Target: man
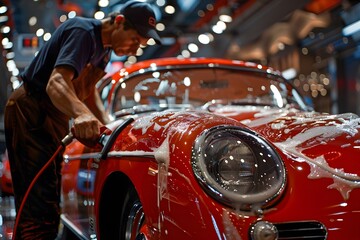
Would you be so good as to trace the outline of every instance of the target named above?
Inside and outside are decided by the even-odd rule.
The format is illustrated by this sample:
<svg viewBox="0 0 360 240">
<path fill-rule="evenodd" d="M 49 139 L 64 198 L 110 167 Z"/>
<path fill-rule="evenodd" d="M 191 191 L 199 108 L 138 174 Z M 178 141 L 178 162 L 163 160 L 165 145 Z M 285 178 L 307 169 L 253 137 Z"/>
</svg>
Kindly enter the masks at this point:
<svg viewBox="0 0 360 240">
<path fill-rule="evenodd" d="M 140 45 L 146 45 L 150 37 L 160 44 L 160 38 L 155 29 L 155 14 L 149 5 L 141 2 L 132 1 L 126 3 L 119 12 L 103 20 L 79 18 L 70 19 L 60 25 L 53 34 L 51 39 L 45 44 L 34 59 L 21 75 L 24 84 L 11 95 L 6 105 L 5 118 L 6 144 L 9 156 L 15 197 L 16 210 L 18 211 L 28 187 L 34 177 L 44 165 L 52 156 L 60 144 L 62 139 L 69 131 L 69 119 L 73 117 L 73 133 L 77 139 L 90 143 L 96 141 L 100 133 L 100 127 L 108 121 L 107 117 L 99 103 L 99 97 L 95 87 L 96 82 L 104 75 L 104 69 L 109 59 L 109 53 L 112 49 L 116 55 L 131 55 L 135 54 Z M 26 201 L 18 222 L 18 229 L 15 229 L 17 239 L 55 239 L 58 231 L 59 220 L 60 184 L 61 180 L 60 172 L 62 153 L 56 159 L 41 176 L 35 184 Z"/>
</svg>

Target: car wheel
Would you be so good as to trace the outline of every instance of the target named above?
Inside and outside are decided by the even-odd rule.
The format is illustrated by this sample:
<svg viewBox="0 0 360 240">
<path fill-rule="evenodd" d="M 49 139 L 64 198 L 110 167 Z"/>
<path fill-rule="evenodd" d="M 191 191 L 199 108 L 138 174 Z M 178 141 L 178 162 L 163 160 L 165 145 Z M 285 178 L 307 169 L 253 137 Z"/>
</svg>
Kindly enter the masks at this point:
<svg viewBox="0 0 360 240">
<path fill-rule="evenodd" d="M 132 188 L 127 194 L 125 198 L 121 214 L 120 227 L 120 238 L 118 239 L 125 240 L 135 240 L 138 236 L 141 228 L 144 223 L 145 215 L 143 211 L 143 207 L 135 190 Z"/>
</svg>

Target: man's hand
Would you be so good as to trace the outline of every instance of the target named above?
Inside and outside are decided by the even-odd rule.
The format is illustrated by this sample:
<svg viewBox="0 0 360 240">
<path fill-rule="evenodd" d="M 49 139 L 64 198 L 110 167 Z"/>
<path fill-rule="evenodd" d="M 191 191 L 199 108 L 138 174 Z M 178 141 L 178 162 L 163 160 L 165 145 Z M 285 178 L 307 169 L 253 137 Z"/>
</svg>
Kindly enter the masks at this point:
<svg viewBox="0 0 360 240">
<path fill-rule="evenodd" d="M 89 113 L 87 114 L 83 114 L 75 118 L 72 131 L 75 138 L 77 138 L 79 141 L 84 143 L 89 142 L 89 143 L 85 145 L 93 145 L 92 142 L 96 144 L 100 134 L 100 127 L 103 125 L 99 121 L 93 114 Z"/>
</svg>

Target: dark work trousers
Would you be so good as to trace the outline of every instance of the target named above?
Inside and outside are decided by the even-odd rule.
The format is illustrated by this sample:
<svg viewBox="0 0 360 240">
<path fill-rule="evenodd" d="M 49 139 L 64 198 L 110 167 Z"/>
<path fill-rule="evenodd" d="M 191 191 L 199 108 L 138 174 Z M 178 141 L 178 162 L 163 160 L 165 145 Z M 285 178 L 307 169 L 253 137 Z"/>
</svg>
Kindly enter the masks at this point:
<svg viewBox="0 0 360 240">
<path fill-rule="evenodd" d="M 53 155 L 59 146 L 62 138 L 68 133 L 68 118 L 54 107 L 47 95 L 43 94 L 43 96 L 33 93 L 22 86 L 14 91 L 8 100 L 5 110 L 5 129 L 6 145 L 8 152 L 13 184 L 15 200 L 16 211 L 18 211 L 24 197 L 25 193 L 34 177 Z M 20 218 L 16 235 L 16 239 L 27 240 L 31 239 L 42 240 L 53 240 L 57 236 L 60 218 L 60 195 L 62 151 L 39 178 L 27 198 Z"/>
</svg>

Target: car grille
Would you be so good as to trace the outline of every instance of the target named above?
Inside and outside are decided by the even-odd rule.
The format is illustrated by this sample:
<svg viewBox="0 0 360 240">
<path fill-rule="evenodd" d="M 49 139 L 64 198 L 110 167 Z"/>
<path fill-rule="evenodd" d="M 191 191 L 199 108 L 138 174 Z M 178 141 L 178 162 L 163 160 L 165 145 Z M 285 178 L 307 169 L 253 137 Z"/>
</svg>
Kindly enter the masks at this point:
<svg viewBox="0 0 360 240">
<path fill-rule="evenodd" d="M 327 235 L 327 233 L 326 229 L 323 224 L 322 224 L 318 222 L 292 222 L 288 223 L 278 223 L 274 224 L 276 227 L 278 231 L 278 240 L 295 240 L 299 239 L 314 240 L 325 240 Z"/>
</svg>

